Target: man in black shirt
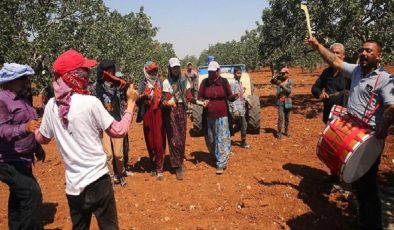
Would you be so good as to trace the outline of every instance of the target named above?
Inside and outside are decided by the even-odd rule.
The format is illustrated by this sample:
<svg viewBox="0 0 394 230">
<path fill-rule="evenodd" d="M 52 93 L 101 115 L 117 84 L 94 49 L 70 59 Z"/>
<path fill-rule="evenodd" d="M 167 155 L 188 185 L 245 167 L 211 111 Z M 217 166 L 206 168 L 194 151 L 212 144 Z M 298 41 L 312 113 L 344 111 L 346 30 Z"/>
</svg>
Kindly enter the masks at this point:
<svg viewBox="0 0 394 230">
<path fill-rule="evenodd" d="M 322 73 L 316 81 L 312 88 L 312 93 L 315 98 L 320 98 L 323 102 L 323 122 L 327 124 L 329 116 L 331 110 L 334 105 L 340 105 L 346 107 L 347 105 L 350 83 L 349 79 L 345 79 L 341 72 L 331 67 L 327 67 Z M 344 61 L 345 55 L 345 50 L 343 45 L 339 43 L 335 43 L 330 46 L 330 50 L 338 57 Z M 339 181 L 339 178 L 335 175 L 331 173 L 324 181 L 331 183 Z"/>
<path fill-rule="evenodd" d="M 329 116 L 331 110 L 334 105 L 340 105 L 346 107 L 348 98 L 350 83 L 340 72 L 331 67 L 327 67 L 322 73 L 316 81 L 312 88 L 312 93 L 315 98 L 320 98 L 323 102 L 324 106 L 323 111 L 323 122 L 327 123 Z M 345 50 L 343 45 L 339 43 L 334 43 L 329 49 L 338 57 L 344 61 L 345 55 Z"/>
</svg>

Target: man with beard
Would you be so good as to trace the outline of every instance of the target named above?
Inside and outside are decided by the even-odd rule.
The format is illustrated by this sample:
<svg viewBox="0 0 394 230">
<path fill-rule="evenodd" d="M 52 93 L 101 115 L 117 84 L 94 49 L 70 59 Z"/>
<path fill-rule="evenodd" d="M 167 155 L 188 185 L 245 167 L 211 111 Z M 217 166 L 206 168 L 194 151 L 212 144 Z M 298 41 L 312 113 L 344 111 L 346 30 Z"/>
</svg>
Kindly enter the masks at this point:
<svg viewBox="0 0 394 230">
<path fill-rule="evenodd" d="M 386 72 L 380 64 L 382 57 L 381 45 L 378 41 L 372 40 L 366 40 L 359 50 L 359 64 L 352 64 L 346 63 L 329 50 L 322 45 L 313 37 L 305 38 L 305 43 L 311 45 L 323 58 L 330 66 L 342 72 L 344 76 L 351 79 L 351 87 L 348 104 L 348 112 L 361 119 L 370 117 L 367 121 L 368 125 L 375 131 L 374 135 L 383 142 L 387 135 L 388 129 L 393 122 L 394 118 L 394 80 L 393 76 Z M 381 207 L 376 178 L 380 161 L 379 156 L 371 168 L 358 180 L 352 184 L 359 203 L 359 221 L 363 228 L 370 229 L 382 229 Z"/>
</svg>

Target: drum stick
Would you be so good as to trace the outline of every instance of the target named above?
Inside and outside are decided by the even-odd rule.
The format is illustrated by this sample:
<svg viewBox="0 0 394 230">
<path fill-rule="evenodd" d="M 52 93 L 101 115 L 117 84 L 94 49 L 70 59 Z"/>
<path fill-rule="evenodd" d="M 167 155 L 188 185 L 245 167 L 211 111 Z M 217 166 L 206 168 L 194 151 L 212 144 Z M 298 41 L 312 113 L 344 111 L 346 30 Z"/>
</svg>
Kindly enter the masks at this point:
<svg viewBox="0 0 394 230">
<path fill-rule="evenodd" d="M 302 3 L 301 2 L 300 6 L 303 11 L 304 11 L 306 19 L 308 32 L 310 38 L 311 36 L 312 38 L 312 34 L 310 22 L 310 18 L 308 8 L 306 4 Z"/>
</svg>

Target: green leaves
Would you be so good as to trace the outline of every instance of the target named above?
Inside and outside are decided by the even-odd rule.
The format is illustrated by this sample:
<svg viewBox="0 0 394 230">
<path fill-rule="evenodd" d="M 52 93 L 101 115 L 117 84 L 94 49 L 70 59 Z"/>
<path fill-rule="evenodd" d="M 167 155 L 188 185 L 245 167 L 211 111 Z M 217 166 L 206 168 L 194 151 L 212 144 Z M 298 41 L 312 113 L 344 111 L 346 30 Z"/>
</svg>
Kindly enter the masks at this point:
<svg viewBox="0 0 394 230">
<path fill-rule="evenodd" d="M 0 36 L 0 55 L 7 62 L 16 62 L 30 64 L 35 70 L 37 75 L 33 80 L 36 84 L 37 92 L 50 83 L 53 77 L 50 73 L 53 61 L 63 52 L 69 49 L 75 49 L 90 58 L 94 58 L 98 60 L 107 59 L 114 60 L 121 71 L 130 79 L 134 76 L 136 81 L 142 78 L 142 69 L 145 62 L 151 60 L 158 62 L 161 69 L 165 74 L 169 58 L 175 56 L 172 45 L 167 43 L 161 44 L 154 40 L 158 29 L 152 25 L 150 17 L 145 14 L 142 6 L 139 12 L 132 12 L 123 16 L 116 11 L 111 12 L 101 0 L 82 0 L 76 1 L 54 0 L 2 0 L 0 4 L 0 22 L 2 26 Z M 96 80 L 93 75 L 91 81 Z"/>
<path fill-rule="evenodd" d="M 273 64 L 278 70 L 282 65 L 299 65 L 303 68 L 312 69 L 323 60 L 314 52 L 310 52 L 311 48 L 303 44 L 307 32 L 304 12 L 300 8 L 300 0 L 269 0 L 270 7 L 263 10 L 262 15 L 262 21 L 254 30 L 248 31 L 237 41 L 231 41 L 224 43 L 217 43 L 201 53 L 199 60 L 199 65 L 206 65 L 207 55 L 214 55 L 220 64 L 245 63 L 250 70 Z M 355 62 L 358 56 L 357 50 L 365 39 L 375 39 L 383 43 L 383 63 L 389 63 L 394 61 L 394 5 L 392 0 L 379 0 L 375 1 L 365 0 L 360 1 L 344 0 L 309 0 L 308 5 L 311 21 L 311 26 L 315 36 L 327 47 L 336 42 L 343 43 L 346 49 L 347 61 Z"/>
</svg>

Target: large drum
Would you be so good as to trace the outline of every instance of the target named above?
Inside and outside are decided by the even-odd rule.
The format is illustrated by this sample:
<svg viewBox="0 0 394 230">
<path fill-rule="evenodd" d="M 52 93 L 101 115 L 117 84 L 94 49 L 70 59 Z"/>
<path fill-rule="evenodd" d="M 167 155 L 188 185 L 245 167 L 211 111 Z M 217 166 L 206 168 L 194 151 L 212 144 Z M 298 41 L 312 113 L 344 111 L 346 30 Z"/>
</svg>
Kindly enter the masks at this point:
<svg viewBox="0 0 394 230">
<path fill-rule="evenodd" d="M 334 106 L 332 110 L 335 114 L 329 115 L 335 117 L 327 125 L 318 141 L 317 148 L 317 154 L 321 161 L 327 165 L 333 173 L 340 177 L 345 183 L 351 183 L 357 180 L 367 172 L 379 156 L 384 146 L 384 141 L 376 138 L 373 134 L 371 127 L 356 117 L 348 113 L 343 113 L 344 110 L 338 106 Z"/>
</svg>

